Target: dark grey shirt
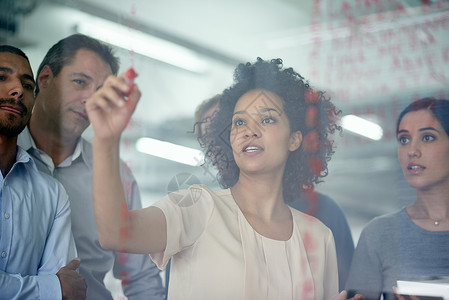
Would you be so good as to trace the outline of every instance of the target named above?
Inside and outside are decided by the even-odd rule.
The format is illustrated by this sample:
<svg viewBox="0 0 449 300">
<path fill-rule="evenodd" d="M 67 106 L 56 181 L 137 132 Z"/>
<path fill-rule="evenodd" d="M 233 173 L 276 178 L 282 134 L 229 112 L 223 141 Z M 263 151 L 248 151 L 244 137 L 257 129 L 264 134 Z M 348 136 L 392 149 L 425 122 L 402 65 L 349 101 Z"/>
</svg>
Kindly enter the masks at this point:
<svg viewBox="0 0 449 300">
<path fill-rule="evenodd" d="M 449 276 L 449 231 L 427 231 L 418 226 L 408 217 L 405 207 L 396 212 L 375 218 L 363 229 L 356 249 L 347 283 L 346 288 L 356 290 L 364 295 L 366 299 L 379 299 L 382 293 L 386 293 L 386 299 L 396 299 L 392 293 L 392 287 L 396 285 L 397 280 L 419 279 L 437 276 Z"/>
</svg>

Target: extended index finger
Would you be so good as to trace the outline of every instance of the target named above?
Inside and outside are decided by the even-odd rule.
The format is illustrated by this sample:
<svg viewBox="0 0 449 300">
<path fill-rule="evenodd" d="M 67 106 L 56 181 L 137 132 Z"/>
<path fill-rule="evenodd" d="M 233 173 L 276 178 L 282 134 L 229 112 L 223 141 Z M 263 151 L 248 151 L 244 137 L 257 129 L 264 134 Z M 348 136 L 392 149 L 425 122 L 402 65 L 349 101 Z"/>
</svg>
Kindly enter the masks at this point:
<svg viewBox="0 0 449 300">
<path fill-rule="evenodd" d="M 129 110 L 131 113 L 134 112 L 135 109 L 141 97 L 141 93 L 137 85 L 133 85 L 133 86 L 127 99 L 126 105 L 127 105 Z"/>
</svg>

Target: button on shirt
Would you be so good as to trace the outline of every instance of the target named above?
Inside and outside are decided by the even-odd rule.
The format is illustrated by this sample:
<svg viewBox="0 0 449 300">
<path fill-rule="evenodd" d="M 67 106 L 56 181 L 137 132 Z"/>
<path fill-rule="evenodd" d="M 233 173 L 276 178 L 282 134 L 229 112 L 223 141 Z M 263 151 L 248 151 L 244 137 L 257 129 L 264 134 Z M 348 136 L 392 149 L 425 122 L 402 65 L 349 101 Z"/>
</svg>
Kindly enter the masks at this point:
<svg viewBox="0 0 449 300">
<path fill-rule="evenodd" d="M 24 148 L 34 159 L 39 170 L 52 176 L 61 182 L 68 194 L 72 212 L 72 230 L 79 256 L 82 262 L 79 268 L 79 273 L 85 278 L 87 285 L 87 299 L 112 299 L 111 293 L 107 289 L 104 284 L 105 275 L 113 268 L 115 278 L 121 278 L 124 293 L 128 300 L 141 299 L 164 299 L 165 292 L 163 288 L 159 271 L 148 255 L 132 254 L 126 254 L 103 249 L 100 245 L 95 224 L 92 194 L 92 145 L 81 137 L 73 154 L 56 167 L 53 163 L 51 157 L 37 149 L 27 127 L 19 136 L 18 144 Z M 128 205 L 132 209 L 141 208 L 141 202 L 137 184 L 129 168 L 122 161 L 121 166 L 121 174 Z"/>
<path fill-rule="evenodd" d="M 4 179 L 0 173 L 0 209 L 0 299 L 62 299 L 61 288 L 56 273 L 72 259 L 77 256 L 75 245 L 71 232 L 70 206 L 67 195 L 61 184 L 49 176 L 38 171 L 35 163 L 25 151 L 18 147 L 15 163 Z"/>
</svg>

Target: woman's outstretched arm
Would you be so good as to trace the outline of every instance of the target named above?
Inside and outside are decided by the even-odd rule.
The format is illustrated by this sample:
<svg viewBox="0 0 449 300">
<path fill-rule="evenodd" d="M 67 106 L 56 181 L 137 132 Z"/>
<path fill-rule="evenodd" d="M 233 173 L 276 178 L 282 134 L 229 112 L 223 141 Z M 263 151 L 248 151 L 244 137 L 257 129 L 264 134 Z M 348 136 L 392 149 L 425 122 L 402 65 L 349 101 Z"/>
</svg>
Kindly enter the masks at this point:
<svg viewBox="0 0 449 300">
<path fill-rule="evenodd" d="M 104 248 L 133 253 L 153 253 L 163 251 L 166 245 L 166 223 L 165 216 L 159 208 L 151 207 L 133 211 L 129 211 L 127 206 L 121 178 L 119 165 L 120 161 L 120 138 L 136 107 L 141 95 L 137 85 L 123 74 L 119 77 L 109 76 L 102 87 L 86 101 L 86 110 L 94 130 L 93 145 L 93 193 L 95 217 L 100 243 Z"/>
</svg>

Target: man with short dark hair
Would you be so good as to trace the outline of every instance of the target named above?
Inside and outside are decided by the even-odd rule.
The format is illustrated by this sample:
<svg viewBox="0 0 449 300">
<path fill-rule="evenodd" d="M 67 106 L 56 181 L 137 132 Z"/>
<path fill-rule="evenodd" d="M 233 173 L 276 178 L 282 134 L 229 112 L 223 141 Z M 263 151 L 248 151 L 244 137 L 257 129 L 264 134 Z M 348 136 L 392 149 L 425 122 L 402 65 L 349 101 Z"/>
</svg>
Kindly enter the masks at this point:
<svg viewBox="0 0 449 300">
<path fill-rule="evenodd" d="M 70 207 L 67 195 L 61 184 L 45 174 L 39 172 L 32 158 L 21 148 L 17 146 L 17 137 L 29 121 L 34 101 L 33 95 L 35 84 L 31 68 L 27 57 L 20 49 L 4 44 L 0 48 L 0 168 L 1 172 L 0 207 L 1 211 L 0 224 L 0 299 L 85 299 L 86 284 L 83 278 L 75 271 L 81 262 L 76 258 L 76 250 L 71 231 Z"/>
<path fill-rule="evenodd" d="M 96 90 L 102 86 L 107 77 L 118 72 L 118 60 L 113 54 L 110 47 L 92 38 L 79 34 L 75 34 L 61 40 L 51 47 L 39 67 L 37 77 L 36 101 L 29 125 L 19 137 L 19 143 L 34 158 L 39 169 L 59 180 L 68 193 L 72 211 L 72 230 L 79 255 L 83 262 L 80 267 L 80 274 L 85 277 L 88 286 L 86 299 L 113 299 L 104 284 L 105 275 L 112 269 L 115 277 L 121 279 L 124 293 L 128 299 L 164 299 L 165 295 L 158 269 L 147 255 L 125 254 L 103 249 L 98 240 L 92 202 L 92 144 L 80 136 L 90 124 L 85 109 L 85 102 Z M 122 161 L 121 168 L 129 209 L 141 208 L 140 196 L 136 182 L 129 168 Z"/>
</svg>

